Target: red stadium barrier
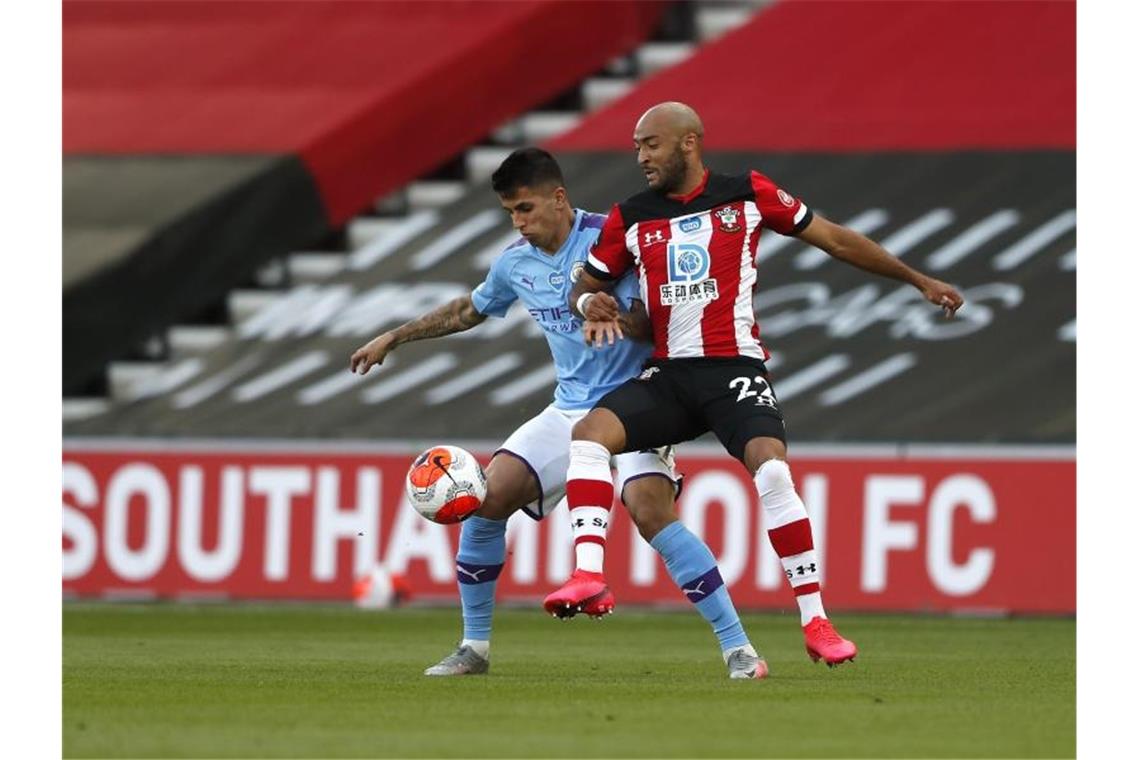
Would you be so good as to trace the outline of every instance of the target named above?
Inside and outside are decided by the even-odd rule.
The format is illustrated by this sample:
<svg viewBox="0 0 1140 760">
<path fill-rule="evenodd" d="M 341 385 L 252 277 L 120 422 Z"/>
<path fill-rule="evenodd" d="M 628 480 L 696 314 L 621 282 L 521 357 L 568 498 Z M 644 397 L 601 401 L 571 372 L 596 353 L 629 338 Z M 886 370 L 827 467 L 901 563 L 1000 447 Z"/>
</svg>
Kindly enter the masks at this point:
<svg viewBox="0 0 1140 760">
<path fill-rule="evenodd" d="M 749 23 L 701 49 L 691 58 L 656 75 L 551 142 L 551 150 L 627 150 L 637 118 L 647 107 L 665 100 L 682 100 L 699 111 L 707 129 L 706 150 L 826 151 L 1008 149 L 1073 149 L 1076 145 L 1076 3 L 1050 0 L 947 2 L 915 0 L 818 0 L 811 2 L 780 2 L 758 13 Z"/>
<path fill-rule="evenodd" d="M 278 446 L 157 448 L 146 444 L 95 444 L 65 442 L 63 489 L 63 591 L 76 597 L 111 596 L 350 599 L 353 580 L 380 562 L 406 575 L 417 598 L 456 599 L 453 557 L 459 530 L 427 523 L 404 502 L 403 482 L 412 453 L 311 449 L 299 442 L 284 450 Z M 1075 461 L 1070 450 L 1057 454 L 981 448 L 912 456 L 839 449 L 832 455 L 794 456 L 793 471 L 812 518 L 824 571 L 825 600 L 835 609 L 1075 613 Z M 683 520 L 710 543 L 737 604 L 745 608 L 789 608 L 795 605 L 759 520 L 758 498 L 750 480 L 738 463 L 699 447 L 678 462 L 687 479 L 678 507 Z M 564 510 L 540 524 L 517 515 L 508 537 L 509 558 L 499 583 L 498 599 L 535 601 L 566 578 L 572 566 L 571 540 Z M 684 603 L 653 550 L 636 535 L 627 517 L 611 522 L 606 570 L 620 603 Z"/>
<path fill-rule="evenodd" d="M 658 1 L 566 0 L 427 2 L 423 0 L 392 2 L 265 0 L 258 2 L 125 2 L 98 0 L 63 4 L 63 146 L 65 154 L 299 154 L 317 182 L 331 224 L 339 225 L 380 196 L 433 169 L 514 116 L 549 99 L 631 49 L 651 33 L 666 4 Z"/>
</svg>

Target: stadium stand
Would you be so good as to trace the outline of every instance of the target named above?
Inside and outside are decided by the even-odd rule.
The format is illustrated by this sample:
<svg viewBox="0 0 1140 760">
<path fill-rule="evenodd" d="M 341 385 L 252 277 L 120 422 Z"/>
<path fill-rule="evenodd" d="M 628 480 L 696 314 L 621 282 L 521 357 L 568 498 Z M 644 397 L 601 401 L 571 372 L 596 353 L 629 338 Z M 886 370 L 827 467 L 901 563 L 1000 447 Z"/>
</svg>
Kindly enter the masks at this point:
<svg viewBox="0 0 1140 760">
<path fill-rule="evenodd" d="M 431 170 L 508 119 L 551 98 L 644 40 L 661 16 L 665 2 L 352 2 L 65 2 L 63 7 L 65 200 L 64 387 L 73 394 L 89 386 L 108 361 L 163 328 L 208 307 L 271 258 L 313 244 L 382 195 Z"/>
<path fill-rule="evenodd" d="M 573 202 L 599 212 L 642 186 L 627 146 L 633 122 L 645 106 L 667 98 L 690 101 L 706 119 L 710 165 L 725 171 L 754 167 L 769 174 L 824 214 L 878 238 L 892 252 L 961 286 L 969 302 L 957 321 L 945 324 L 907 288 L 870 278 L 784 238 L 764 238 L 760 248 L 760 288 L 756 302 L 790 432 L 797 441 L 872 442 L 1071 443 L 1075 438 L 1075 128 L 1073 67 L 1049 62 L 1072 59 L 1074 12 L 1068 4 L 979 2 L 965 12 L 950 3 L 782 3 L 631 88 L 549 144 L 563 162 Z M 476 285 L 494 255 L 514 239 L 487 188 L 475 187 L 448 204 L 385 223 L 384 234 L 353 250 L 329 273 L 262 300 L 217 348 L 174 355 L 163 370 L 120 386 L 120 398 L 102 413 L 65 423 L 67 435 L 401 439 L 496 439 L 548 402 L 554 379 L 543 342 L 521 309 L 463 335 L 402 347 L 382 370 L 361 378 L 347 373 L 347 356 L 362 341 Z M 803 38 L 851 52 L 851 65 L 838 70 L 804 53 Z M 891 66 L 891 51 L 921 33 L 922 53 L 905 67 Z M 891 416 L 867 399 L 891 399 Z M 757 61 L 741 72 L 739 60 Z"/>
</svg>

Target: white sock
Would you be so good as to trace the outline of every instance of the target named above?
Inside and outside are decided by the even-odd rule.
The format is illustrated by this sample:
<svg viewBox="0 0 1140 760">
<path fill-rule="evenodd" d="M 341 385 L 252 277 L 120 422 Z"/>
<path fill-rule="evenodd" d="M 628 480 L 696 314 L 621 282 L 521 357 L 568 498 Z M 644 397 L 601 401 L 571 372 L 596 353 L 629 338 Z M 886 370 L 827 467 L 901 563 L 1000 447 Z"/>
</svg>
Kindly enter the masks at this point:
<svg viewBox="0 0 1140 760">
<path fill-rule="evenodd" d="M 469 647 L 478 654 L 485 659 L 489 659 L 489 650 L 490 644 L 489 640 L 462 639 L 460 646 L 468 646 Z"/>
<path fill-rule="evenodd" d="M 823 606 L 820 592 L 805 594 L 795 597 L 800 610 L 801 622 L 801 626 L 806 626 L 813 618 L 818 617 L 826 619 L 827 617 Z"/>
<path fill-rule="evenodd" d="M 567 497 L 572 534 L 574 538 L 576 569 L 597 573 L 603 573 L 606 535 L 608 528 L 609 512 L 613 499 L 612 473 L 610 467 L 610 453 L 604 446 L 588 441 L 572 441 L 570 447 L 570 459 L 567 478 Z"/>
</svg>

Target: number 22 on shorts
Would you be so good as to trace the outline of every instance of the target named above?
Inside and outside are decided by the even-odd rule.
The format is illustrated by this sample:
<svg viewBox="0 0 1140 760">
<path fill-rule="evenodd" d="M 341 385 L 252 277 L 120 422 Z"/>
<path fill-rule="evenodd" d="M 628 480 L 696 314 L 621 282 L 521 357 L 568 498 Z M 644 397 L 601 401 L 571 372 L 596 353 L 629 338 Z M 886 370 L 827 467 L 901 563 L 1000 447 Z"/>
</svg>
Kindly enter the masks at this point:
<svg viewBox="0 0 1140 760">
<path fill-rule="evenodd" d="M 735 401 L 739 403 L 754 397 L 757 406 L 767 406 L 773 408 L 777 408 L 776 400 L 771 387 L 763 376 L 758 375 L 753 378 L 742 376 L 733 379 L 728 383 L 729 388 L 740 391 Z"/>
</svg>

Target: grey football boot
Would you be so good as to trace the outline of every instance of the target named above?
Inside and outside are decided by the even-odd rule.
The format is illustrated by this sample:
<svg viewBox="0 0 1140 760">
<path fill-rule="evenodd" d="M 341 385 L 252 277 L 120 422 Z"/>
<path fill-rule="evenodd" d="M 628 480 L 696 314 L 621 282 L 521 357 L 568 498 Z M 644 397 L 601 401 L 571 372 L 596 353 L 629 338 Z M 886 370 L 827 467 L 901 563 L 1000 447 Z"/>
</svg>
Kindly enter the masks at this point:
<svg viewBox="0 0 1140 760">
<path fill-rule="evenodd" d="M 446 657 L 437 664 L 426 669 L 423 675 L 432 676 L 449 676 L 486 674 L 489 669 L 489 658 L 482 657 L 470 647 L 461 645 L 457 647 L 455 651 Z"/>
<path fill-rule="evenodd" d="M 762 679 L 768 676 L 768 667 L 766 661 L 749 646 L 733 649 L 726 659 L 730 679 Z"/>
</svg>

